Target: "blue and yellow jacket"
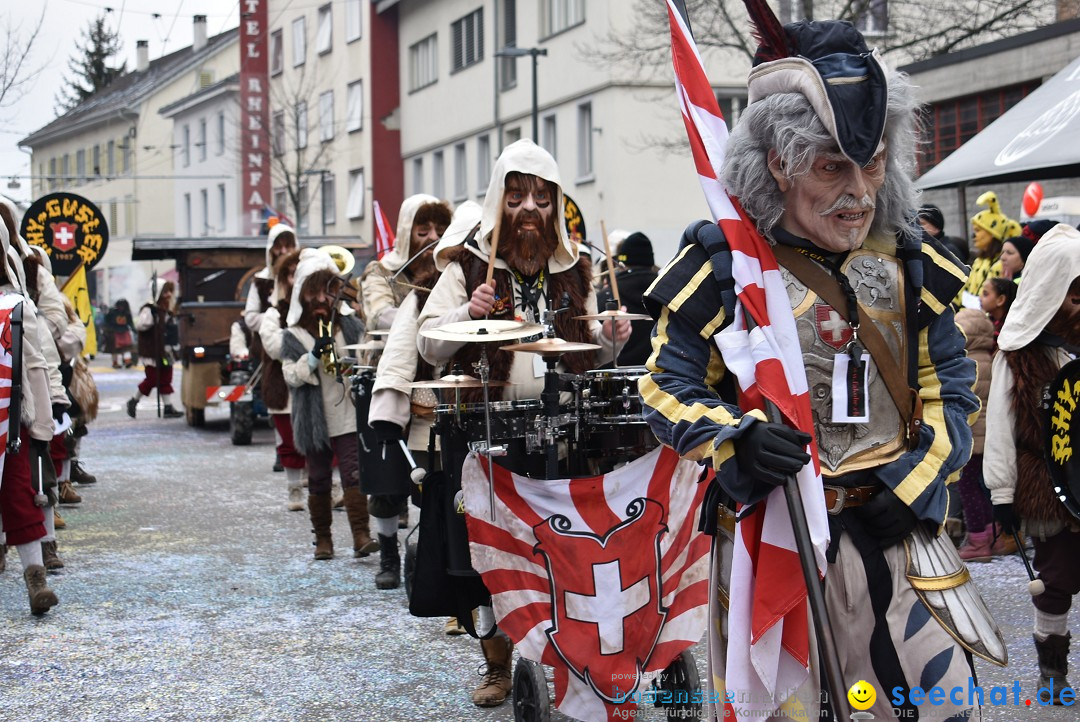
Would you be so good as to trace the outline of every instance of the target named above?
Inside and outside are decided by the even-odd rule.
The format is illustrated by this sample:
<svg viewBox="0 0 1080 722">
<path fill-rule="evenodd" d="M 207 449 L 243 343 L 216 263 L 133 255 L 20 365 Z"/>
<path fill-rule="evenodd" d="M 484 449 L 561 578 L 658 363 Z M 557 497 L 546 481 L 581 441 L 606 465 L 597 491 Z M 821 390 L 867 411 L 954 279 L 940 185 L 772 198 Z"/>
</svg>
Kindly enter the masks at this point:
<svg viewBox="0 0 1080 722">
<path fill-rule="evenodd" d="M 644 297 L 656 322 L 647 374 L 638 382 L 645 406 L 645 418 L 658 439 L 685 457 L 713 466 L 721 487 L 746 489 L 749 484 L 732 460 L 735 438 L 764 414 L 756 410 L 745 413 L 733 403 L 735 393 L 713 336 L 729 322 L 735 299 L 730 249 L 718 225 L 702 221 L 691 225 L 684 234 L 679 254 L 665 267 Z M 955 477 L 971 455 L 972 436 L 969 424 L 981 407 L 973 389 L 976 378 L 975 363 L 966 357 L 964 337 L 955 324 L 950 302 L 964 285 L 966 270 L 930 236 L 924 234 L 921 241 L 874 243 L 874 250 L 896 256 L 903 264 L 909 313 L 907 326 L 909 385 L 918 391 L 923 404 L 923 420 L 916 446 L 895 460 L 871 470 L 872 480 L 885 484 L 921 518 L 941 525 L 948 511 L 947 483 Z"/>
</svg>

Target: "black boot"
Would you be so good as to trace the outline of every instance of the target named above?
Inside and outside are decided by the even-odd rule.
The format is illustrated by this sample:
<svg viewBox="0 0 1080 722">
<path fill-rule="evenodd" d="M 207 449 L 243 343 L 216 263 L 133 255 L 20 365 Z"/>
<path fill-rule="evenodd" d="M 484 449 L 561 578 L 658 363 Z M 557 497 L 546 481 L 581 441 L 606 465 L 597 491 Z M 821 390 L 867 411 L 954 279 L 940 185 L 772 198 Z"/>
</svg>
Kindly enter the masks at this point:
<svg viewBox="0 0 1080 722">
<path fill-rule="evenodd" d="M 1061 693 L 1063 689 L 1071 687 L 1066 677 L 1068 669 L 1068 656 L 1071 634 L 1061 635 L 1048 635 L 1046 640 L 1040 642 L 1036 636 L 1034 640 L 1037 653 L 1040 675 L 1039 682 L 1040 694 L 1043 688 L 1053 691 L 1053 705 L 1062 705 Z"/>
<path fill-rule="evenodd" d="M 166 404 L 163 409 L 163 418 L 178 418 L 184 416 L 184 412 L 179 411 L 169 404 Z"/>
<path fill-rule="evenodd" d="M 400 583 L 400 574 L 401 566 L 398 540 L 397 535 L 387 536 L 379 534 L 378 538 L 380 547 L 380 570 L 375 579 L 377 589 L 396 589 Z"/>
</svg>

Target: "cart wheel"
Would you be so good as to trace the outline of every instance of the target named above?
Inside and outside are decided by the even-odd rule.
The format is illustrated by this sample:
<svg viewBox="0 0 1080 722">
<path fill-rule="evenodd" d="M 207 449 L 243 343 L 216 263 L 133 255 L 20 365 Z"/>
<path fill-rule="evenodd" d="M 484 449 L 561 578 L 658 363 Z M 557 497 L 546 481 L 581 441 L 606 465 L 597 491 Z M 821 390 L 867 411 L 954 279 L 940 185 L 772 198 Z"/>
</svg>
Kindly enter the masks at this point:
<svg viewBox="0 0 1080 722">
<path fill-rule="evenodd" d="M 685 650 L 670 663 L 653 682 L 653 687 L 658 690 L 671 693 L 663 696 L 671 701 L 665 702 L 660 701 L 661 696 L 658 696 L 654 706 L 665 708 L 668 719 L 699 719 L 702 707 L 700 701 L 694 703 L 695 691 L 700 691 L 701 687 L 697 666 L 690 650 Z M 697 699 L 701 699 L 700 694 Z"/>
<path fill-rule="evenodd" d="M 413 589 L 413 583 L 416 570 L 417 545 L 408 541 L 405 546 L 404 565 L 404 582 L 405 592 L 408 600 L 411 600 L 411 596 Z"/>
<path fill-rule="evenodd" d="M 515 722 L 548 722 L 550 718 L 550 704 L 548 688 L 543 666 L 519 656 L 514 669 L 512 687 L 512 694 Z"/>
<path fill-rule="evenodd" d="M 230 405 L 229 425 L 232 444 L 239 446 L 250 445 L 252 440 L 252 433 L 254 422 L 254 411 L 253 404 L 249 402 L 235 402 Z"/>
<path fill-rule="evenodd" d="M 197 428 L 201 428 L 205 426 L 205 410 L 200 408 L 195 408 L 187 407 L 185 410 L 185 419 L 188 426 Z"/>
</svg>

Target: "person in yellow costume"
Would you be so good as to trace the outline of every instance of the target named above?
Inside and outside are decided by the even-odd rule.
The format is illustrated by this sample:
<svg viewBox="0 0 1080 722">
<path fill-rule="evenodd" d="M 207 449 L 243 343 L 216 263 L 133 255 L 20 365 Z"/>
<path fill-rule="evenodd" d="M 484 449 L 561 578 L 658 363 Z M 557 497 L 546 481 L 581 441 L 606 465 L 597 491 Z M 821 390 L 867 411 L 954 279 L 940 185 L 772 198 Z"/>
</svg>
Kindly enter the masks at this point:
<svg viewBox="0 0 1080 722">
<path fill-rule="evenodd" d="M 1002 213 L 997 196 L 993 191 L 987 191 L 977 198 L 977 205 L 989 207 L 977 213 L 971 218 L 973 230 L 976 255 L 972 260 L 968 282 L 954 301 L 954 306 L 978 308 L 979 295 L 986 280 L 1002 276 L 1002 266 L 1000 258 L 1004 240 L 1021 235 L 1021 224 Z"/>
</svg>

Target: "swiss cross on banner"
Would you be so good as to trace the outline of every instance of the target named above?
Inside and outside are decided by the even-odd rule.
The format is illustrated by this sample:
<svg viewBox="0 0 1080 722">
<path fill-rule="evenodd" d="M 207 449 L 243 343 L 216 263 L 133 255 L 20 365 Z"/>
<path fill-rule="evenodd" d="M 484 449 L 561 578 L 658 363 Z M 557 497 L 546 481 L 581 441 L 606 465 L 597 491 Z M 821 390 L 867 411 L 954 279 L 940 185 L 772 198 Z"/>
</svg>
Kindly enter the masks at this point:
<svg viewBox="0 0 1080 722">
<path fill-rule="evenodd" d="M 498 625 L 516 644 L 521 656 L 554 668 L 556 704 L 562 713 L 584 720 L 615 719 L 643 673 L 662 671 L 673 659 L 700 639 L 707 624 L 709 538 L 697 530 L 697 519 L 706 488 L 701 467 L 664 446 L 605 476 L 555 480 L 530 479 L 494 465 L 495 519 L 491 519 L 486 459 L 472 454 L 463 465 L 462 482 L 472 561 L 491 594 Z"/>
<path fill-rule="evenodd" d="M 12 350 L 13 346 L 13 331 L 11 321 L 13 310 L 23 301 L 23 297 L 18 294 L 9 293 L 0 295 L 0 476 L 3 471 L 10 431 L 9 407 L 11 403 L 13 364 Z"/>
</svg>

